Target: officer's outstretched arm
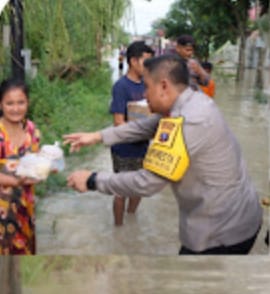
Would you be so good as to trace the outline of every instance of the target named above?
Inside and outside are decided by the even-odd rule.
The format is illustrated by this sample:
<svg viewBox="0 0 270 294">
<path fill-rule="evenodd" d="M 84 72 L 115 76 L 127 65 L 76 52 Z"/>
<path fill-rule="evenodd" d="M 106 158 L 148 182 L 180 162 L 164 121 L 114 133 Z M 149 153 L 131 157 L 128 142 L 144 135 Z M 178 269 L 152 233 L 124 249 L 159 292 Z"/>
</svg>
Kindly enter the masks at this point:
<svg viewBox="0 0 270 294">
<path fill-rule="evenodd" d="M 88 132 L 90 133 L 75 133 L 63 135 L 64 144 L 70 144 L 70 152 L 79 151 L 81 147 L 86 146 L 94 145 L 98 143 L 102 142 L 102 137 L 100 132 L 92 132 L 94 133 Z"/>
</svg>

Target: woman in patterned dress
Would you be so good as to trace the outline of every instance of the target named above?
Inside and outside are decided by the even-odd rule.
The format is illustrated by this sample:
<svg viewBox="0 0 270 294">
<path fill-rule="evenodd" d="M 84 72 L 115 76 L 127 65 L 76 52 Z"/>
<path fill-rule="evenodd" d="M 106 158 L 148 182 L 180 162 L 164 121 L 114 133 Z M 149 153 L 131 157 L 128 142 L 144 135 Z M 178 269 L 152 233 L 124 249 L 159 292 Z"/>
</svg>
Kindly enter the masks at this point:
<svg viewBox="0 0 270 294">
<path fill-rule="evenodd" d="M 29 152 L 37 152 L 39 147 L 39 133 L 32 121 L 26 119 L 26 115 L 29 103 L 28 96 L 28 90 L 23 81 L 13 79 L 9 79 L 2 82 L 0 86 L 0 180 L 0 255 L 31 254 L 35 254 L 34 197 L 34 185 L 37 181 L 29 178 L 17 177 L 15 173 L 20 157 Z"/>
</svg>

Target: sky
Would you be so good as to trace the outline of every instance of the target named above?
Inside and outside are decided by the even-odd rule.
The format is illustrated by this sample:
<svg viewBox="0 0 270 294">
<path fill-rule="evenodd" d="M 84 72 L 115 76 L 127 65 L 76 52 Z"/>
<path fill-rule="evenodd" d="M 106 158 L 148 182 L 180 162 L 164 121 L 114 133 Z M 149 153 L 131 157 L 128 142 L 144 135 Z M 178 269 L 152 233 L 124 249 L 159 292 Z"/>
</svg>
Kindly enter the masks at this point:
<svg viewBox="0 0 270 294">
<path fill-rule="evenodd" d="M 9 1 L 10 0 L 0 0 L 0 14 L 2 10 Z"/>
<path fill-rule="evenodd" d="M 149 2 L 145 0 L 131 0 L 132 4 L 131 11 L 127 13 L 126 20 L 123 22 L 126 28 L 125 30 L 133 34 L 138 34 L 140 35 L 148 33 L 151 29 L 151 23 L 155 20 L 159 18 L 163 18 L 169 10 L 170 6 L 176 0 L 153 0 Z"/>
</svg>

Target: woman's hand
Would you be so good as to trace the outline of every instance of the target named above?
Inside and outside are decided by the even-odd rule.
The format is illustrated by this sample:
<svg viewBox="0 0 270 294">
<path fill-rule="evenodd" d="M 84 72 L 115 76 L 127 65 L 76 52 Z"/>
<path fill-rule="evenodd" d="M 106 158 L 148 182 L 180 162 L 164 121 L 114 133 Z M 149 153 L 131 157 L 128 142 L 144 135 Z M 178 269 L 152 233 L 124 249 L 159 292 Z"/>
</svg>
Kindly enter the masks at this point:
<svg viewBox="0 0 270 294">
<path fill-rule="evenodd" d="M 34 185 L 39 183 L 42 181 L 37 179 L 26 177 L 16 177 L 16 186 Z"/>
<path fill-rule="evenodd" d="M 34 179 L 33 178 L 17 176 L 0 173 L 0 185 L 4 186 L 17 187 L 24 185 L 31 185 L 36 184 L 40 182 L 40 180 Z"/>
</svg>

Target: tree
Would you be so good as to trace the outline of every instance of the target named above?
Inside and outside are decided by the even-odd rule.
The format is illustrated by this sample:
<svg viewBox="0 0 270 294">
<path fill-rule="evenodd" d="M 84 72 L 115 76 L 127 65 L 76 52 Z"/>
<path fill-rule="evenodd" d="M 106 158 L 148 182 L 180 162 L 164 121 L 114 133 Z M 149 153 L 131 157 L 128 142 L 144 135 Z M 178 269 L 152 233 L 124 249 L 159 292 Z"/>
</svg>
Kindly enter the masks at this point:
<svg viewBox="0 0 270 294">
<path fill-rule="evenodd" d="M 102 60 L 102 54 L 105 44 L 112 44 L 120 30 L 120 21 L 124 12 L 130 3 L 130 0 L 80 0 L 76 1 L 70 0 L 23 0 L 24 16 L 24 45 L 32 50 L 32 58 L 40 60 L 40 69 L 45 72 L 52 78 L 56 76 L 63 78 L 85 74 L 90 68 L 99 67 Z M 5 10 L 10 9 L 6 6 Z"/>
<path fill-rule="evenodd" d="M 21 51 L 23 48 L 23 8 L 22 1 L 18 0 L 11 0 L 10 3 L 11 7 L 10 12 L 11 36 L 12 41 L 11 52 L 12 70 L 13 76 L 19 78 L 24 79 L 24 59 L 21 53 Z"/>
<path fill-rule="evenodd" d="M 242 80 L 245 66 L 245 48 L 248 23 L 248 12 L 250 8 L 256 1 L 254 0 L 211 0 L 213 1 L 195 0 L 191 1 L 185 0 L 177 0 L 172 6 L 165 18 L 160 21 L 160 24 L 164 26 L 168 37 L 176 37 L 184 33 L 193 35 L 198 43 L 201 58 L 207 59 L 211 48 L 215 50 L 229 40 L 235 43 L 238 37 L 240 39 L 239 52 L 236 80 Z M 263 9 L 269 5 L 269 0 L 260 0 L 260 2 L 263 6 Z"/>
<path fill-rule="evenodd" d="M 179 36 L 181 34 L 192 34 L 196 40 L 199 50 L 196 51 L 199 52 L 201 59 L 208 59 L 211 48 L 214 50 L 218 48 L 228 40 L 236 41 L 236 34 L 234 29 L 234 20 L 231 16 L 228 7 L 213 4 L 213 1 L 193 0 L 194 1 L 182 0 L 178 0 L 172 5 L 170 10 L 166 17 L 160 22 L 165 28 L 166 36 L 174 38 Z M 227 30 L 223 30 L 225 26 Z"/>
<path fill-rule="evenodd" d="M 235 18 L 236 27 L 235 27 L 238 32 L 238 37 L 239 35 L 240 41 L 238 59 L 238 63 L 236 77 L 236 81 L 244 80 L 243 79 L 244 77 L 245 61 L 246 35 L 247 31 L 248 19 L 248 11 L 250 8 L 251 2 L 246 0 L 240 0 L 236 1 L 230 0 L 223 0 L 222 2 L 230 8 L 232 16 L 233 17 Z"/>
<path fill-rule="evenodd" d="M 245 55 L 246 41 L 248 30 L 248 12 L 251 7 L 258 2 L 262 5 L 263 8 L 262 11 L 269 6 L 269 0 L 231 0 L 222 0 L 215 4 L 219 3 L 223 6 L 228 7 L 232 17 L 235 19 L 235 29 L 240 40 L 238 58 L 238 63 L 236 77 L 236 81 L 240 81 L 244 79 L 245 59 Z"/>
<path fill-rule="evenodd" d="M 270 49 L 270 39 L 269 35 L 270 31 L 270 11 L 269 2 L 267 0 L 268 6 L 267 5 L 262 9 L 261 16 L 262 17 L 257 20 L 257 25 L 259 29 L 260 37 L 263 41 L 264 45 L 259 48 L 258 47 L 259 52 L 258 57 L 258 62 L 256 72 L 255 88 L 260 92 L 263 90 L 264 84 L 264 73 L 263 68 L 264 70 L 264 64 L 263 64 L 265 57 L 266 51 L 266 47 L 267 45 Z"/>
</svg>

